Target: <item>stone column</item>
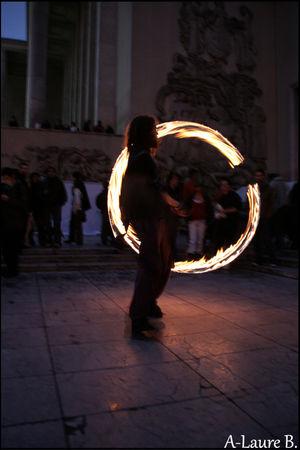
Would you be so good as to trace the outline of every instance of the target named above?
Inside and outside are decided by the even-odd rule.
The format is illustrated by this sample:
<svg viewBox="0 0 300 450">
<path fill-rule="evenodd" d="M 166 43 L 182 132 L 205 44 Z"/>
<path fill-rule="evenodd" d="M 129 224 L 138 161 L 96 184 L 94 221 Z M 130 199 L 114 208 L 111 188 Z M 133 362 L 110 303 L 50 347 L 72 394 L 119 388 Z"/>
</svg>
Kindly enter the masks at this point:
<svg viewBox="0 0 300 450">
<path fill-rule="evenodd" d="M 46 118 L 47 75 L 48 39 L 48 18 L 49 6 L 48 2 L 38 2 L 28 2 L 29 14 L 29 35 L 28 44 L 27 67 L 27 86 L 26 97 L 25 120 L 25 127 L 34 127 L 35 122 L 40 121 Z"/>
<path fill-rule="evenodd" d="M 118 32 L 117 43 L 117 78 L 116 85 L 117 83 L 116 98 L 116 134 L 123 134 L 126 126 L 130 119 L 131 109 L 131 78 L 132 56 L 132 2 L 118 2 L 118 24 L 117 28 Z"/>
<path fill-rule="evenodd" d="M 87 2 L 87 7 L 85 25 L 86 34 L 85 49 L 85 60 L 84 62 L 85 66 L 84 89 L 84 95 L 85 93 L 84 100 L 84 121 L 90 119 L 89 114 L 89 107 L 90 85 L 90 68 L 91 60 L 90 56 L 91 36 L 91 2 Z"/>
<path fill-rule="evenodd" d="M 6 112 L 7 108 L 6 83 L 6 69 L 7 71 L 6 64 L 6 52 L 4 48 L 2 48 L 1 51 L 1 125 L 3 126 L 7 126 L 7 120 L 8 118 L 6 117 L 7 113 Z"/>
<path fill-rule="evenodd" d="M 101 3 L 96 1 L 95 6 L 95 40 L 94 63 L 94 96 L 93 94 L 94 101 L 94 105 L 93 116 L 94 124 L 96 125 L 99 118 L 99 90 L 100 86 L 99 85 L 100 63 L 100 35 Z"/>
<path fill-rule="evenodd" d="M 84 63 L 84 21 L 84 5 L 80 2 L 78 29 L 78 75 L 77 94 L 78 100 L 76 121 L 77 119 L 77 126 L 82 127 L 83 117 L 83 85 Z"/>
<path fill-rule="evenodd" d="M 117 24 L 118 2 L 101 2 L 100 39 L 100 54 L 101 62 L 99 72 L 99 99 L 98 110 L 99 118 L 105 126 L 109 124 L 114 128 L 116 127 L 116 89 L 117 45 Z"/>
</svg>

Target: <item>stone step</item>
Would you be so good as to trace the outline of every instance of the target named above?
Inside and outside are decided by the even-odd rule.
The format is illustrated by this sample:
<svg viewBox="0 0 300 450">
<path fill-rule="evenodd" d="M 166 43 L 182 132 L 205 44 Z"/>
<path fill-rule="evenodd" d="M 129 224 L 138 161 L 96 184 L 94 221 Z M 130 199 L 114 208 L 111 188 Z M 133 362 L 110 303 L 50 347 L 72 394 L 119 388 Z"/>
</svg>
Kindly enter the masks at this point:
<svg viewBox="0 0 300 450">
<path fill-rule="evenodd" d="M 91 271 L 106 270 L 121 270 L 136 269 L 136 261 L 118 261 L 113 262 L 81 263 L 76 262 L 70 263 L 44 263 L 40 264 L 20 263 L 19 268 L 20 272 L 36 272 L 75 271 L 83 271 L 87 270 Z"/>
<path fill-rule="evenodd" d="M 136 260 L 136 256 L 128 254 L 120 255 L 103 255 L 99 254 L 91 255 L 86 254 L 82 255 L 60 255 L 50 254 L 48 255 L 21 255 L 19 259 L 21 263 L 27 264 L 31 264 L 56 263 L 70 263 L 74 262 L 87 263 L 91 263 L 112 261 L 132 261 Z"/>
<path fill-rule="evenodd" d="M 93 247 L 89 248 L 85 247 L 72 247 L 66 248 L 68 247 L 56 248 L 43 248 L 39 247 L 35 248 L 27 248 L 22 250 L 22 255 L 26 256 L 45 255 L 49 255 L 53 254 L 58 255 L 73 255 L 96 254 L 116 254 L 133 253 L 128 249 L 120 250 L 115 248 L 107 247 L 98 247 Z"/>
</svg>

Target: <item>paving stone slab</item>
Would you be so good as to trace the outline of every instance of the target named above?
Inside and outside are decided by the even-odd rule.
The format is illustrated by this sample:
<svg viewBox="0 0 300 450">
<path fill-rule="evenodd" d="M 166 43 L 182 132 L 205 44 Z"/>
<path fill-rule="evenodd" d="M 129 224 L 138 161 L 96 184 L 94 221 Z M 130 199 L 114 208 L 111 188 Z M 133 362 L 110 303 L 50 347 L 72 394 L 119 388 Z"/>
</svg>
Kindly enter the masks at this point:
<svg viewBox="0 0 300 450">
<path fill-rule="evenodd" d="M 3 314 L 1 318 L 1 326 L 2 330 L 15 329 L 25 329 L 40 328 L 44 326 L 44 322 L 42 314 L 38 313 L 27 313 L 23 314 Z"/>
<path fill-rule="evenodd" d="M 119 368 L 134 365 L 142 365 L 165 361 L 171 361 L 177 359 L 174 355 L 157 342 L 135 341 L 128 339 L 121 342 L 110 341 L 99 343 L 92 343 L 75 345 L 53 346 L 52 351 L 56 373 L 67 372 L 77 372 L 81 371 L 102 369 L 109 368 Z"/>
<path fill-rule="evenodd" d="M 2 448 L 36 448 L 40 449 L 45 448 L 66 448 L 66 444 L 63 425 L 61 421 L 52 421 L 50 422 L 40 423 L 23 425 L 19 425 L 11 427 L 3 428 L 1 435 L 2 436 L 1 440 Z"/>
<path fill-rule="evenodd" d="M 275 344 L 259 336 L 252 335 L 251 337 L 247 336 L 240 340 L 235 340 L 212 331 L 198 333 L 174 336 L 164 336 L 163 334 L 157 333 L 158 338 L 162 341 L 164 345 L 181 359 L 197 359 L 206 356 L 217 356 L 225 354 L 238 353 L 247 350 L 252 350 L 252 351 L 267 347 L 274 346 Z M 242 331 L 240 333 L 242 337 Z"/>
<path fill-rule="evenodd" d="M 8 348 L 2 350 L 2 366 L 1 377 L 24 377 L 38 375 L 46 375 L 53 372 L 52 371 L 49 352 L 45 347 L 26 347 L 14 349 Z"/>
<path fill-rule="evenodd" d="M 193 398 L 204 398 L 214 395 L 219 395 L 218 391 L 187 365 L 181 362 L 158 363 L 150 365 L 100 371 L 83 372 L 72 374 L 59 374 L 57 378 L 65 416 L 75 416 L 91 414 L 107 411 L 114 411 L 129 408 L 134 408 Z"/>
<path fill-rule="evenodd" d="M 3 425 L 21 424 L 26 422 L 43 421 L 51 419 L 56 419 L 60 418 L 60 413 L 53 376 L 41 376 L 39 377 L 13 378 L 2 380 L 2 398 L 3 402 L 2 415 Z"/>
<path fill-rule="evenodd" d="M 296 352 L 277 346 L 265 349 L 258 349 L 255 351 L 246 351 L 238 353 L 225 354 L 216 356 L 215 359 L 241 378 L 250 383 L 253 387 L 263 388 L 267 386 L 284 382 L 289 383 L 296 389 L 298 377 L 298 355 Z"/>
<path fill-rule="evenodd" d="M 94 325 L 98 324 L 100 326 L 103 321 L 111 320 L 116 322 L 116 326 L 121 326 L 120 324 L 124 323 L 126 318 L 125 312 L 118 308 L 112 310 L 108 310 L 100 311 L 102 310 L 92 311 L 61 311 L 45 312 L 44 314 L 47 327 L 54 327 L 68 325 Z"/>
<path fill-rule="evenodd" d="M 18 349 L 26 347 L 46 347 L 47 345 L 45 330 L 44 328 L 29 328 L 25 329 L 9 329 L 1 333 L 2 344 L 2 348 L 7 349 Z"/>
<path fill-rule="evenodd" d="M 123 411 L 87 416 L 83 417 L 84 433 L 77 432 L 68 437 L 72 448 L 162 448 L 223 448 L 228 436 L 233 433 L 237 435 L 246 434 L 249 438 L 271 438 L 270 434 L 230 402 L 225 400 L 221 397 L 211 397 L 213 398 L 200 399 L 127 411 Z"/>
<path fill-rule="evenodd" d="M 102 322 L 97 324 L 52 326 L 47 328 L 47 333 L 49 340 L 50 346 L 92 343 L 100 343 L 104 341 L 112 341 L 119 340 L 124 341 L 124 338 L 128 338 L 130 333 L 128 324 L 121 319 L 117 324 L 115 320 L 108 320 L 104 318 Z"/>
</svg>

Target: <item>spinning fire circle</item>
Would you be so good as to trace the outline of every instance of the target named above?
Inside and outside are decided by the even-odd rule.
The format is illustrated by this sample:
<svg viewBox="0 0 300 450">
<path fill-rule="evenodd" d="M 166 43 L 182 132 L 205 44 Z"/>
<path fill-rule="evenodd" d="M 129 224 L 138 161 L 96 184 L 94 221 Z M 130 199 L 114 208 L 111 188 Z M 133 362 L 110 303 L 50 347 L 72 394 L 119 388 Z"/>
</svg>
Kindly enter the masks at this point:
<svg viewBox="0 0 300 450">
<path fill-rule="evenodd" d="M 218 269 L 228 264 L 237 258 L 245 249 L 253 238 L 259 221 L 260 203 L 260 198 L 258 184 L 248 185 L 247 195 L 249 204 L 249 213 L 246 228 L 239 238 L 236 243 L 225 249 L 219 249 L 214 257 L 207 259 L 203 256 L 201 259 L 192 261 L 182 261 L 176 262 L 172 271 L 186 273 L 202 273 Z M 225 156 L 232 168 L 241 164 L 245 160 L 240 153 L 228 140 L 217 131 L 198 123 L 182 121 L 161 123 L 157 126 L 158 138 L 164 137 L 168 135 L 173 135 L 177 138 L 196 138 L 206 142 L 216 148 L 219 152 Z M 139 253 L 140 242 L 134 229 L 129 225 L 127 232 L 121 220 L 120 203 L 120 198 L 123 178 L 127 167 L 129 155 L 127 148 L 124 148 L 120 154 L 113 168 L 109 184 L 108 193 L 108 209 L 110 222 L 114 236 L 122 235 L 127 244 L 135 251 Z"/>
</svg>

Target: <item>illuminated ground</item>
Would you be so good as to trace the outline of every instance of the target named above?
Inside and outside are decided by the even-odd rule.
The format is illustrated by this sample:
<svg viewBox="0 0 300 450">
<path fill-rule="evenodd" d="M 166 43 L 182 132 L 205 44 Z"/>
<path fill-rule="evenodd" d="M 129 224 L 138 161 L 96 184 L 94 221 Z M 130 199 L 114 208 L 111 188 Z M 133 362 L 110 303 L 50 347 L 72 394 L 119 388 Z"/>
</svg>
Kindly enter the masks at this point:
<svg viewBox="0 0 300 450">
<path fill-rule="evenodd" d="M 223 448 L 229 435 L 240 441 L 240 435 L 260 439 L 291 434 L 297 439 L 297 280 L 261 273 L 222 270 L 198 276 L 173 275 L 160 302 L 165 315 L 155 342 L 132 341 L 128 336 L 129 325 L 126 313 L 133 286 L 134 271 L 35 273 L 21 274 L 17 281 L 3 280 L 2 301 L 3 332 L 2 397 L 2 448 L 99 448 L 103 447 L 122 448 Z"/>
</svg>

